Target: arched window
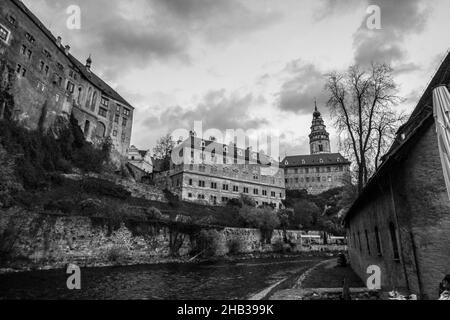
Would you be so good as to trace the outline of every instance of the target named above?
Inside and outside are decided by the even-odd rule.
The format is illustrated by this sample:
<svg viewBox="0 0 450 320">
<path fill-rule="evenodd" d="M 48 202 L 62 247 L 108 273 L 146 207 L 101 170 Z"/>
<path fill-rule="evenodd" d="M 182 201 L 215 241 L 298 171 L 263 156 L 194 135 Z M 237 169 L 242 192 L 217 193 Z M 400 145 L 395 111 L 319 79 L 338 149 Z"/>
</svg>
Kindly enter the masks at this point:
<svg viewBox="0 0 450 320">
<path fill-rule="evenodd" d="M 86 103 L 86 108 L 90 108 L 92 95 L 92 88 L 91 86 L 88 90 L 87 98 Z"/>
<path fill-rule="evenodd" d="M 77 102 L 80 106 L 81 102 L 82 88 L 82 87 L 79 87 L 78 90 L 78 92 Z"/>
<path fill-rule="evenodd" d="M 97 98 L 97 92 L 95 91 L 93 95 L 91 106 L 91 110 L 94 111 L 95 111 L 96 104 Z"/>
<path fill-rule="evenodd" d="M 96 129 L 96 136 L 100 138 L 106 137 L 105 136 L 106 130 L 106 126 L 101 122 L 99 122 Z"/>
</svg>

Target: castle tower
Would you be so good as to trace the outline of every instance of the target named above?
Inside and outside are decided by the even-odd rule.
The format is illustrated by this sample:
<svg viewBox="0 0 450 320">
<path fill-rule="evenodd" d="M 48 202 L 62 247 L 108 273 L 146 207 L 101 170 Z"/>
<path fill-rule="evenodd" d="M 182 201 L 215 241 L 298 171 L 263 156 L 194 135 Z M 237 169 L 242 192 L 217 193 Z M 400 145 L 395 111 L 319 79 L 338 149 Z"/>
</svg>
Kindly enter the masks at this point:
<svg viewBox="0 0 450 320">
<path fill-rule="evenodd" d="M 313 154 L 327 153 L 331 153 L 329 134 L 326 130 L 326 127 L 320 112 L 319 112 L 317 107 L 317 103 L 315 101 L 315 110 L 313 114 L 313 117 L 311 129 L 311 134 L 309 135 L 310 141 L 310 152 L 313 156 Z"/>
</svg>

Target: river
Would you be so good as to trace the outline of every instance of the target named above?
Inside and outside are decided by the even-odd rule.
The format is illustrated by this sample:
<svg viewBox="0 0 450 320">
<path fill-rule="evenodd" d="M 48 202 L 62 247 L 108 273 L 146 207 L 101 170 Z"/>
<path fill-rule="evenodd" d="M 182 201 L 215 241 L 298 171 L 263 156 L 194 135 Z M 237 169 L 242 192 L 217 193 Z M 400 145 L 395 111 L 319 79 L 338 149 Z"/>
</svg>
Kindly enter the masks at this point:
<svg viewBox="0 0 450 320">
<path fill-rule="evenodd" d="M 66 286 L 67 275 L 64 270 L 38 271 L 0 275 L 0 299 L 93 299 L 108 300 L 112 299 L 127 300 L 178 300 L 247 299 L 281 280 L 299 275 L 323 259 L 316 257 L 290 257 L 279 259 L 262 259 L 246 260 L 235 262 L 221 262 L 209 265 L 181 264 L 146 265 L 122 267 L 88 268 L 81 269 L 81 290 L 68 290 Z"/>
</svg>

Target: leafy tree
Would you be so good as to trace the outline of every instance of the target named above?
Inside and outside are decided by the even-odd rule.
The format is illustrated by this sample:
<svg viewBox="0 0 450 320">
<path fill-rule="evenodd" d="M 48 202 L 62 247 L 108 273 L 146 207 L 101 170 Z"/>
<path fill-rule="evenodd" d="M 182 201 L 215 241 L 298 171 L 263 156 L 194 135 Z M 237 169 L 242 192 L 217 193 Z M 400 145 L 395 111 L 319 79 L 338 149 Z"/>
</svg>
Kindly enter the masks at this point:
<svg viewBox="0 0 450 320">
<path fill-rule="evenodd" d="M 305 199 L 300 199 L 295 202 L 294 209 L 294 214 L 291 218 L 291 225 L 301 229 L 309 229 L 315 225 L 317 221 L 318 217 L 320 213 L 320 210 L 314 202 L 309 201 Z"/>
</svg>

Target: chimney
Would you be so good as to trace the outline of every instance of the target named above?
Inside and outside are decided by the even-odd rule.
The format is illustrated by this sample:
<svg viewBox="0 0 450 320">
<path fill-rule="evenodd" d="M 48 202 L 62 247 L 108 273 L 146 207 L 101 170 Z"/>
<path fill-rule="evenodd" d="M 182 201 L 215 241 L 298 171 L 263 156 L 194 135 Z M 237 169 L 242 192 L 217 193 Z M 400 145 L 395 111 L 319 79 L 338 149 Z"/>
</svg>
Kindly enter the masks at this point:
<svg viewBox="0 0 450 320">
<path fill-rule="evenodd" d="M 62 42 L 62 38 L 59 36 L 58 35 L 56 42 L 57 46 L 60 47 Z"/>
<path fill-rule="evenodd" d="M 70 47 L 71 46 L 67 45 L 65 46 L 65 50 L 64 50 L 66 55 L 68 55 L 70 51 Z"/>
</svg>

